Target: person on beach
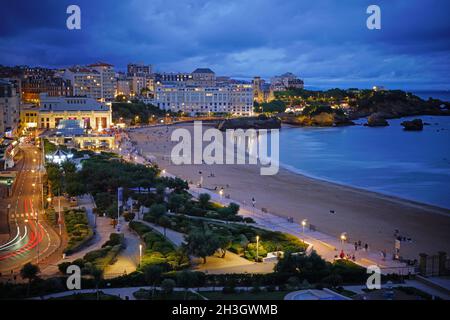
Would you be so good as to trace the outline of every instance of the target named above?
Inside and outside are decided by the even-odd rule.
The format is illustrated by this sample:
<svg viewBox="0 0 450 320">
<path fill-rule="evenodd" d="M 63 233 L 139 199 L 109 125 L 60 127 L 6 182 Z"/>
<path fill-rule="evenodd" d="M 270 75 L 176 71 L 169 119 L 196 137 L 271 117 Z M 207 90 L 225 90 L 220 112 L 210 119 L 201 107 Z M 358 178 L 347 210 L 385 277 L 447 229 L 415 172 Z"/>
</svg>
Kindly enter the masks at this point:
<svg viewBox="0 0 450 320">
<path fill-rule="evenodd" d="M 358 247 L 358 243 L 356 241 L 354 244 L 355 251 L 357 251 Z"/>
<path fill-rule="evenodd" d="M 364 249 L 367 253 L 368 249 L 368 245 L 367 242 L 364 246 Z"/>
<path fill-rule="evenodd" d="M 342 249 L 339 256 L 342 260 L 343 259 L 345 258 L 345 254 L 343 250 Z"/>
</svg>

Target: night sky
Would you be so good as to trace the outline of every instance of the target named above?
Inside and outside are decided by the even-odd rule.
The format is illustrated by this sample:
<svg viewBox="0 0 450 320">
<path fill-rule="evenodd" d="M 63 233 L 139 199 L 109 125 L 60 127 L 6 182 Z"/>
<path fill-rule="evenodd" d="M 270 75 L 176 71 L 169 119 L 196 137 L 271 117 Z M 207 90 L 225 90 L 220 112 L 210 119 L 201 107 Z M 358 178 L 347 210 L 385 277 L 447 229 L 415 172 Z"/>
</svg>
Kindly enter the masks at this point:
<svg viewBox="0 0 450 320">
<path fill-rule="evenodd" d="M 305 79 L 306 85 L 317 87 L 369 87 L 382 84 L 390 88 L 413 89 L 450 89 L 450 1 L 446 0 L 260 0 L 140 0 L 126 1 L 96 0 L 12 1 L 0 0 L 0 64 L 9 65 L 21 64 L 59 67 L 103 61 L 114 64 L 118 70 L 124 70 L 128 62 L 141 62 L 154 65 L 157 71 L 178 71 L 189 72 L 198 67 L 210 67 L 219 75 L 247 78 L 258 75 L 266 78 L 289 71 Z M 381 6 L 382 30 L 368 30 L 366 26 L 366 9 L 371 3 Z M 75 3 L 81 7 L 81 30 L 70 31 L 66 27 L 66 7 Z"/>
</svg>

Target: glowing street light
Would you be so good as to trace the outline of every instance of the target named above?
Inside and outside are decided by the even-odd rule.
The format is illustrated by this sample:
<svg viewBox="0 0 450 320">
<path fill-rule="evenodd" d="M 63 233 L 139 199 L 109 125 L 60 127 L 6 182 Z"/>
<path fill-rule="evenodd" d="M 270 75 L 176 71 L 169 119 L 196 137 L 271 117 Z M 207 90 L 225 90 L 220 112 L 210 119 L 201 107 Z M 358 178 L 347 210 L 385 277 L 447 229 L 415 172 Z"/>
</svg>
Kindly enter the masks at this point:
<svg viewBox="0 0 450 320">
<path fill-rule="evenodd" d="M 307 224 L 308 219 L 307 221 L 307 219 L 303 219 L 301 223 L 302 227 L 303 238 L 303 242 L 306 242 L 304 241 L 305 235 L 304 235 L 305 233 L 305 228 Z"/>
<path fill-rule="evenodd" d="M 219 192 L 220 197 L 221 201 L 223 197 L 223 188 L 221 188 Z"/>
<path fill-rule="evenodd" d="M 342 247 L 343 250 L 344 243 L 347 239 L 347 233 L 345 232 L 343 232 L 340 236 Z"/>
<path fill-rule="evenodd" d="M 47 198 L 47 202 L 51 203 L 52 199 L 53 198 L 49 197 Z"/>
<path fill-rule="evenodd" d="M 35 183 L 32 183 L 32 186 L 33 188 L 37 186 L 36 185 Z"/>
<path fill-rule="evenodd" d="M 164 168 L 162 171 L 162 174 L 165 174 L 166 172 L 166 170 Z"/>
<path fill-rule="evenodd" d="M 142 244 L 139 244 L 139 258 L 140 256 L 139 261 L 139 266 L 141 266 L 142 260 L 142 250 L 143 248 Z"/>
</svg>

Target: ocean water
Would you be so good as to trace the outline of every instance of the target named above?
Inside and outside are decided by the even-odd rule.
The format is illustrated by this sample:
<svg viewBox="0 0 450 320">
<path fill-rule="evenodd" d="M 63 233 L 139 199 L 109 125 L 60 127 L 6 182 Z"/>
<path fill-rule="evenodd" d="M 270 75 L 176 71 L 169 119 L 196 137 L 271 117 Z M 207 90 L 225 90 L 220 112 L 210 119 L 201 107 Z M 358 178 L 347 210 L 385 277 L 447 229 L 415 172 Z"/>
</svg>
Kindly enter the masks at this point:
<svg viewBox="0 0 450 320">
<path fill-rule="evenodd" d="M 423 99 L 428 100 L 429 97 L 436 98 L 434 99 L 439 99 L 443 101 L 450 102 L 450 91 L 412 91 L 413 93 Z"/>
<path fill-rule="evenodd" d="M 422 121 L 428 123 L 421 132 L 405 132 L 400 123 L 408 118 L 389 120 L 390 127 L 372 128 L 362 126 L 365 120 L 358 121 L 360 125 L 336 128 L 282 128 L 280 135 L 280 159 L 281 165 L 293 171 L 313 177 L 382 193 L 446 208 L 450 208 L 450 117 L 434 116 L 421 116 Z"/>
</svg>

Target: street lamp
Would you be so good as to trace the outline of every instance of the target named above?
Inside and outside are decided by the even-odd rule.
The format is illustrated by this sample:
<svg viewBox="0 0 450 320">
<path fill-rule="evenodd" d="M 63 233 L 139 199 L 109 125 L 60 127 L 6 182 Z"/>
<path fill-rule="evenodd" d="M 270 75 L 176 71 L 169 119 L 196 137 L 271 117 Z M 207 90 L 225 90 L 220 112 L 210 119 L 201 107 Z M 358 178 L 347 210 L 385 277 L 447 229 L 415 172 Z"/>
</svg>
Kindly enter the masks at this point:
<svg viewBox="0 0 450 320">
<path fill-rule="evenodd" d="M 142 251 L 143 247 L 142 244 L 139 244 L 139 266 L 141 266 L 142 260 Z"/>
<path fill-rule="evenodd" d="M 343 250 L 344 243 L 347 239 L 347 233 L 345 232 L 343 232 L 340 236 L 342 247 Z"/>
<path fill-rule="evenodd" d="M 32 183 L 32 184 L 33 189 L 36 185 L 35 183 Z"/>
<path fill-rule="evenodd" d="M 221 188 L 219 192 L 220 197 L 221 201 L 223 197 L 223 188 Z"/>
<path fill-rule="evenodd" d="M 165 174 L 166 172 L 166 170 L 164 168 L 162 171 L 162 174 Z"/>
<path fill-rule="evenodd" d="M 259 235 L 257 235 L 256 238 L 257 243 L 256 248 L 256 262 L 260 261 L 259 260 Z"/>
<path fill-rule="evenodd" d="M 301 223 L 302 227 L 303 238 L 303 242 L 305 242 L 304 239 L 305 235 L 304 237 L 305 232 L 305 228 L 307 224 L 307 219 L 303 219 Z"/>
</svg>

